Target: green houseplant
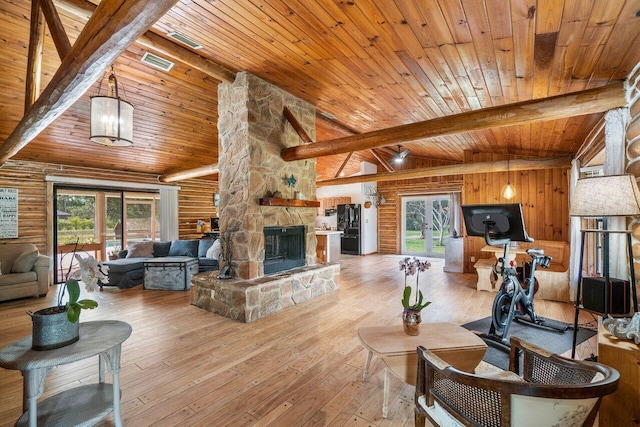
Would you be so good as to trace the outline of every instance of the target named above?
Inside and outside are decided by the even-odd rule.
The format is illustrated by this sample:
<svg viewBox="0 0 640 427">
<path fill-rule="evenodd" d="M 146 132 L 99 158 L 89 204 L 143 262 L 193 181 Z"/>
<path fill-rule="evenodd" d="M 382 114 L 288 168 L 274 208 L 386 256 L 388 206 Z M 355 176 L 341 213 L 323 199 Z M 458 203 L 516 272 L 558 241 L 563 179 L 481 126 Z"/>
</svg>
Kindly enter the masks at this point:
<svg viewBox="0 0 640 427">
<path fill-rule="evenodd" d="M 108 284 L 108 268 L 92 256 L 81 258 L 74 249 L 73 255 L 80 268 L 72 273 L 70 266 L 65 283 L 61 285 L 57 298 L 57 305 L 32 312 L 28 312 L 32 319 L 32 350 L 48 350 L 63 347 L 79 340 L 79 317 L 82 309 L 94 309 L 99 305 L 96 301 L 89 299 L 80 299 L 80 281 L 84 282 L 87 292 L 93 292 L 99 283 Z M 67 303 L 62 301 L 67 294 Z"/>
<path fill-rule="evenodd" d="M 406 257 L 398 263 L 401 271 L 404 271 L 404 286 L 402 302 L 403 309 L 403 324 L 405 333 L 409 335 L 419 335 L 419 324 L 421 321 L 421 311 L 432 303 L 429 301 L 424 301 L 424 297 L 419 288 L 419 278 L 420 272 L 426 271 L 431 265 L 428 260 L 422 261 L 416 257 L 411 258 Z M 416 274 L 416 290 L 413 302 L 411 302 L 412 286 L 407 285 L 407 277 Z"/>
</svg>

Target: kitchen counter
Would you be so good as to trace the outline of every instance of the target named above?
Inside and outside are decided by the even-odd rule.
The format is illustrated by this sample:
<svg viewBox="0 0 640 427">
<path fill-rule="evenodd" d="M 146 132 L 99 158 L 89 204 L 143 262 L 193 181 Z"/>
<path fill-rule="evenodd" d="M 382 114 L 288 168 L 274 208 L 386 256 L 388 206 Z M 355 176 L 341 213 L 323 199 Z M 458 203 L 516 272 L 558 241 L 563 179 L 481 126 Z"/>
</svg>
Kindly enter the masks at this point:
<svg viewBox="0 0 640 427">
<path fill-rule="evenodd" d="M 340 230 L 327 230 L 315 229 L 316 235 L 324 235 L 337 234 L 341 234 L 344 232 Z"/>
<path fill-rule="evenodd" d="M 316 256 L 319 262 L 330 263 L 339 261 L 341 249 L 341 235 L 344 231 L 336 230 L 323 230 L 315 229 L 317 242 L 316 251 Z"/>
</svg>

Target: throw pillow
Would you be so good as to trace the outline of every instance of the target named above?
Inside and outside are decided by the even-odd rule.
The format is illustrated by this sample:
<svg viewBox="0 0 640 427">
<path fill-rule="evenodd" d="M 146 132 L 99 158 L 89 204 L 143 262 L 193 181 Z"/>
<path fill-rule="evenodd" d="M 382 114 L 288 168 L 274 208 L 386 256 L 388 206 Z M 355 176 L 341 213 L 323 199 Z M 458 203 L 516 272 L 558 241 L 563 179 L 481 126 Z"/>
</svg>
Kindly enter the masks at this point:
<svg viewBox="0 0 640 427">
<path fill-rule="evenodd" d="M 129 245 L 128 252 L 125 258 L 148 258 L 153 257 L 153 241 L 145 241 L 133 243 Z"/>
<path fill-rule="evenodd" d="M 156 257 L 165 257 L 169 256 L 169 252 L 171 245 L 171 241 L 155 241 L 153 245 L 153 256 Z"/>
<path fill-rule="evenodd" d="M 207 251 L 206 253 L 206 257 L 209 258 L 219 261 L 219 256 L 220 258 L 222 248 L 221 247 L 221 242 L 218 238 Z"/>
<path fill-rule="evenodd" d="M 35 251 L 24 253 L 18 256 L 15 260 L 12 267 L 11 272 L 14 273 L 25 273 L 31 271 L 37 259 L 39 253 L 36 249 Z"/>
<path fill-rule="evenodd" d="M 206 257 L 206 254 L 208 250 L 213 244 L 215 240 L 216 239 L 202 239 L 199 241 L 198 250 L 198 257 L 201 258 Z"/>
<path fill-rule="evenodd" d="M 198 257 L 198 244 L 199 240 L 193 240 L 175 240 L 171 242 L 171 246 L 169 252 L 169 256 L 177 256 Z"/>
</svg>

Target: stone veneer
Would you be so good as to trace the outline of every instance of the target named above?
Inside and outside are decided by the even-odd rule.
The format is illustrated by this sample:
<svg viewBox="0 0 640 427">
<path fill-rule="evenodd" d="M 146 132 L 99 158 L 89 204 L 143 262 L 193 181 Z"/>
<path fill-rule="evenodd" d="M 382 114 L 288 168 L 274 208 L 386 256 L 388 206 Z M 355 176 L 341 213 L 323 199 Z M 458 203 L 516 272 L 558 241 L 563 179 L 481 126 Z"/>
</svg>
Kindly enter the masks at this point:
<svg viewBox="0 0 640 427">
<path fill-rule="evenodd" d="M 306 229 L 306 265 L 316 264 L 315 208 L 272 207 L 259 205 L 259 199 L 265 197 L 270 192 L 280 191 L 283 198 L 293 198 L 294 190 L 301 192 L 307 199 L 315 199 L 316 191 L 316 159 L 286 162 L 279 156 L 283 148 L 300 145 L 301 139 L 285 118 L 283 112 L 285 106 L 289 109 L 311 138 L 315 138 L 315 110 L 314 106 L 253 75 L 244 72 L 238 73 L 233 84 L 221 83 L 218 90 L 219 118 L 218 123 L 219 143 L 220 222 L 221 236 L 231 241 L 232 253 L 232 267 L 237 278 L 252 279 L 263 276 L 264 246 L 263 227 L 270 226 L 304 225 Z M 295 188 L 289 188 L 284 180 L 293 175 L 297 181 Z"/>
<path fill-rule="evenodd" d="M 217 314 L 236 320 L 248 323 L 276 312 L 282 309 L 311 299 L 331 291 L 337 289 L 334 279 L 334 275 L 339 273 L 340 268 L 339 264 L 329 264 L 303 267 L 274 275 L 250 280 L 235 279 L 223 280 L 217 279 L 218 271 L 193 275 L 191 283 L 191 304 Z"/>
<path fill-rule="evenodd" d="M 315 208 L 260 206 L 259 199 L 279 190 L 284 198 L 294 198 L 294 191 L 298 191 L 309 199 L 316 199 L 316 159 L 286 162 L 279 156 L 283 148 L 300 145 L 301 139 L 285 118 L 283 111 L 286 106 L 311 138 L 315 139 L 315 107 L 252 75 L 244 72 L 237 74 L 233 84 L 221 83 L 218 90 L 218 109 L 220 208 L 219 212 L 221 236 L 224 245 L 230 243 L 232 254 L 231 265 L 235 278 L 220 281 L 216 272 L 193 275 L 191 283 L 191 304 L 236 320 L 250 322 L 338 288 L 333 277 L 339 273 L 340 264 L 316 265 Z M 305 258 L 306 266 L 264 277 L 264 227 L 305 225 Z M 288 187 L 285 180 L 293 174 L 297 182 L 295 188 Z"/>
</svg>

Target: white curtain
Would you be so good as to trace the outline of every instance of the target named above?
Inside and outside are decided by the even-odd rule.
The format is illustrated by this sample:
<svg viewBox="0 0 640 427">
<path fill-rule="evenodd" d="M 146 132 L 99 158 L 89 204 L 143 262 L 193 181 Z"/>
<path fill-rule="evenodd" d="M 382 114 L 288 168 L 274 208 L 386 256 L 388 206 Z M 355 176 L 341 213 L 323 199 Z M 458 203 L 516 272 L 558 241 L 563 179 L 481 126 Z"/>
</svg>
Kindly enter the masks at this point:
<svg viewBox="0 0 640 427">
<path fill-rule="evenodd" d="M 623 108 L 618 108 L 607 112 L 605 116 L 605 152 L 604 175 L 617 175 L 625 173 L 626 160 L 625 145 L 625 138 L 627 111 Z M 609 271 L 610 277 L 624 279 L 628 277 L 628 267 L 629 263 L 626 244 L 626 236 L 622 234 L 614 233 L 610 235 L 609 248 Z M 626 218 L 622 217 L 607 217 L 607 229 L 612 230 L 626 230 Z"/>
<path fill-rule="evenodd" d="M 176 187 L 165 187 L 159 189 L 160 199 L 160 220 L 161 240 L 166 241 L 177 240 L 179 236 L 178 223 L 178 192 Z"/>
<path fill-rule="evenodd" d="M 457 237 L 461 237 L 461 230 L 460 197 L 460 192 L 451 193 L 451 209 L 452 217 L 450 222 L 452 229 L 452 235 L 454 231 Z"/>
<path fill-rule="evenodd" d="M 580 260 L 579 260 L 581 244 L 581 236 L 580 232 L 581 228 L 581 217 L 570 217 L 570 246 L 572 249 L 572 255 L 570 258 L 569 270 L 570 278 L 570 300 L 575 301 L 577 291 L 579 272 L 580 274 Z M 575 159 L 572 162 L 569 179 L 569 203 L 571 204 L 575 190 L 576 184 L 580 176 L 580 164 L 579 160 Z"/>
</svg>

